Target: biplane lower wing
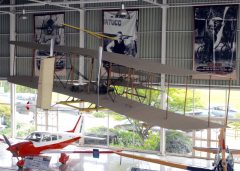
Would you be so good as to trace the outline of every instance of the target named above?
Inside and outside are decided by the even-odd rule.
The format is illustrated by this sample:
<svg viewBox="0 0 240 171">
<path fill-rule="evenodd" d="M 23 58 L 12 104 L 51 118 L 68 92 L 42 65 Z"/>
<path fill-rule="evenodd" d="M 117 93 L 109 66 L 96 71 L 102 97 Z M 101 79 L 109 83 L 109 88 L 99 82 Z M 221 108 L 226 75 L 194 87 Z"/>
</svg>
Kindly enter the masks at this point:
<svg viewBox="0 0 240 171">
<path fill-rule="evenodd" d="M 214 170 L 210 168 L 205 168 L 194 166 L 190 166 L 183 164 L 177 163 L 170 161 L 163 160 L 154 158 L 144 157 L 139 155 L 135 155 L 127 153 L 121 152 L 114 152 L 114 153 L 119 155 L 125 157 L 131 158 L 143 161 L 145 161 L 158 164 L 167 166 L 176 168 L 188 170 L 195 171 L 210 171 Z"/>
<path fill-rule="evenodd" d="M 158 109 L 138 102 L 116 95 L 114 102 L 108 94 L 103 94 L 105 95 L 100 94 L 100 101 L 99 105 L 131 118 L 142 121 L 154 126 L 159 126 L 164 128 L 180 130 L 186 131 L 202 129 L 211 128 L 222 128 L 226 126 L 217 123 L 211 122 L 208 123 L 207 121 L 197 118 L 183 115 L 172 112 Z M 97 104 L 97 94 L 94 92 L 75 92 L 71 91 L 71 84 L 65 88 L 54 83 L 53 90 L 55 92 L 66 95 L 83 100 L 96 104 Z M 8 81 L 12 83 L 21 85 L 36 89 L 38 84 L 38 77 L 18 76 L 13 77 L 8 77 Z"/>
</svg>

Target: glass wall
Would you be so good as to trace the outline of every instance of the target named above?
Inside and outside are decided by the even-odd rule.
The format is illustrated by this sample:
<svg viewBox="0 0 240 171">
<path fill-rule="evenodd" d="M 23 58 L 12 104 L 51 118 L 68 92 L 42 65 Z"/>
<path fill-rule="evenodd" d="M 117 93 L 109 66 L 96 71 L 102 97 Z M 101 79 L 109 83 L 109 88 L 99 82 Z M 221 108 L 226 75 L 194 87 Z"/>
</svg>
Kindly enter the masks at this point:
<svg viewBox="0 0 240 171">
<path fill-rule="evenodd" d="M 239 127 L 238 126 L 240 120 L 239 114 L 240 108 L 239 104 L 240 96 L 240 90 L 231 90 L 230 94 L 229 103 L 229 107 L 228 104 L 228 88 L 224 89 L 217 89 L 211 88 L 210 93 L 208 88 L 204 89 L 194 89 L 194 93 L 199 99 L 194 98 L 195 102 L 197 99 L 201 107 L 193 110 L 193 115 L 200 117 L 206 120 L 208 119 L 208 114 L 210 111 L 210 121 L 216 122 L 220 123 L 225 124 L 225 119 L 227 111 L 227 107 L 228 105 L 228 121 L 227 125 L 231 128 L 227 128 L 226 133 L 226 146 L 231 149 L 239 149 L 239 144 L 238 137 L 239 139 L 238 131 Z M 220 129 L 213 129 L 209 130 L 202 130 L 193 132 L 194 138 L 193 136 L 194 142 L 194 146 L 201 147 L 205 147 L 218 148 L 219 143 L 219 139 Z M 197 157 L 213 158 L 216 156 L 213 154 L 207 154 L 206 152 L 202 152 L 194 151 L 193 155 Z M 210 95 L 210 101 L 209 98 L 209 93 Z"/>
<path fill-rule="evenodd" d="M 84 123 L 82 133 L 86 136 L 84 139 L 84 144 L 87 145 L 100 145 L 107 146 L 108 141 L 108 117 L 109 111 L 105 109 L 103 110 L 99 109 L 101 110 L 95 111 L 95 110 L 87 112 L 88 111 L 82 112 L 85 113 L 84 118 Z M 112 138 L 111 129 L 109 130 L 109 134 L 110 142 Z M 88 107 L 90 105 L 84 105 L 84 107 Z"/>
<path fill-rule="evenodd" d="M 36 103 L 37 96 L 36 92 L 38 92 L 34 89 L 18 85 L 16 85 L 15 105 L 16 113 L 15 112 L 16 130 L 16 136 L 19 138 L 24 138 L 32 132 L 35 131 L 35 123 Z"/>
<path fill-rule="evenodd" d="M 118 114 L 114 112 L 109 112 L 110 124 L 110 129 L 109 129 L 111 133 L 110 146 L 115 147 L 138 150 L 144 150 L 159 151 L 160 149 L 160 128 L 158 127 L 152 127 L 142 122 L 128 118 L 123 115 Z"/>
<path fill-rule="evenodd" d="M 10 135 L 11 137 L 11 116 L 10 99 L 10 87 L 7 81 L 0 81 L 0 135 L 4 134 L 5 135 L 9 137 Z"/>
</svg>

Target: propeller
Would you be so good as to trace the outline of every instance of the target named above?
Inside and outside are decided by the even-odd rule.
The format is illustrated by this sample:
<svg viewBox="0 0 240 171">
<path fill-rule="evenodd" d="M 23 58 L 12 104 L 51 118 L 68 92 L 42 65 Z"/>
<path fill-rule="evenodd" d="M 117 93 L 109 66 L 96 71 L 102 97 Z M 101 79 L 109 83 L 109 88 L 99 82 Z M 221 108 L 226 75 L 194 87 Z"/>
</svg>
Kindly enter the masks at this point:
<svg viewBox="0 0 240 171">
<path fill-rule="evenodd" d="M 11 144 L 7 137 L 4 135 L 3 135 L 5 142 L 9 145 L 7 146 L 11 147 Z"/>
<path fill-rule="evenodd" d="M 8 138 L 4 135 L 3 136 L 6 143 L 6 145 L 7 143 L 9 147 L 6 149 L 11 152 L 13 156 L 14 157 L 18 157 L 17 152 L 12 150 L 12 146 Z M 18 159 L 19 158 L 17 158 L 17 159 Z"/>
</svg>

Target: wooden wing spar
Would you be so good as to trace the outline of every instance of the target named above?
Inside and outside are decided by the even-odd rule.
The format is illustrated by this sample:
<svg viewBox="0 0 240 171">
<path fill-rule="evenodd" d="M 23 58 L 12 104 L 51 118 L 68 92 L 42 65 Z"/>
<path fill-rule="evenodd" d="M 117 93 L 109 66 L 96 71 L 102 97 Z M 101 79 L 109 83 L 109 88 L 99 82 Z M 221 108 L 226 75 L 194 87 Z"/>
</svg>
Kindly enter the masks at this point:
<svg viewBox="0 0 240 171">
<path fill-rule="evenodd" d="M 196 171 L 213 171 L 214 168 L 206 168 L 194 166 L 190 166 L 185 164 L 178 163 L 171 161 L 167 161 L 166 159 L 162 159 L 147 157 L 132 154 L 123 152 L 116 152 L 118 151 L 114 152 L 114 153 L 124 157 L 131 158 L 144 161 L 158 164 L 167 166 L 181 169 Z"/>
<path fill-rule="evenodd" d="M 201 147 L 193 147 L 194 150 L 204 152 L 215 154 L 218 154 L 219 152 L 219 148 L 215 148 Z M 240 150 L 238 149 L 229 149 L 231 153 L 231 154 L 235 155 L 239 155 L 240 154 Z"/>
<path fill-rule="evenodd" d="M 207 121 L 193 117 L 183 115 L 168 111 L 168 116 L 166 120 L 166 111 L 149 106 L 136 101 L 131 100 L 121 96 L 116 95 L 116 97 L 114 101 L 110 98 L 108 94 L 101 94 L 100 96 L 99 105 L 103 107 L 107 108 L 118 113 L 134 119 L 146 122 L 150 125 L 163 127 L 164 128 L 181 130 L 186 131 L 203 129 L 210 128 L 222 128 L 225 126 L 220 124 L 212 122 L 208 123 Z M 78 92 L 71 92 L 71 85 L 69 85 L 65 88 L 61 86 L 59 86 L 55 81 L 53 87 L 53 92 L 55 92 L 67 95 L 76 98 L 96 104 L 97 102 L 97 96 L 96 92 L 90 91 L 88 94 L 86 91 Z M 38 77 L 18 76 L 13 77 L 8 77 L 8 81 L 12 83 L 21 85 L 36 89 L 38 85 Z"/>
<path fill-rule="evenodd" d="M 134 68 L 135 70 L 158 74 L 163 74 L 182 76 L 191 76 L 197 73 L 196 71 L 192 71 L 190 70 L 173 67 L 156 62 L 141 59 L 137 58 L 134 58 L 130 56 L 119 54 L 108 52 L 103 52 L 103 60 L 130 68 Z M 54 49 L 55 51 L 65 53 L 71 53 L 93 58 L 98 59 L 98 50 L 83 48 L 75 47 L 59 46 L 55 46 Z M 36 49 L 49 51 L 50 47 L 50 45 L 44 44 L 40 44 L 32 42 L 12 41 L 9 43 L 18 46 L 32 49 Z"/>
</svg>

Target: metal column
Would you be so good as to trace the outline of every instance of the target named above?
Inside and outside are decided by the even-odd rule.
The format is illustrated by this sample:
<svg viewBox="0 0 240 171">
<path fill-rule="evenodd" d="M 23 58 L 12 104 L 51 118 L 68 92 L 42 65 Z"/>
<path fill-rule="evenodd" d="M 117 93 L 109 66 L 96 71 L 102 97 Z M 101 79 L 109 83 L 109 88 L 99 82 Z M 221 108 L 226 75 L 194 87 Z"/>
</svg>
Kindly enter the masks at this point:
<svg viewBox="0 0 240 171">
<path fill-rule="evenodd" d="M 79 76 L 79 83 L 82 83 L 83 82 L 83 78 L 80 75 L 84 75 L 84 56 L 81 56 L 80 54 L 79 59 L 79 68 L 78 68 L 80 73 L 81 73 Z M 80 23 L 79 27 L 84 29 L 85 27 L 85 11 L 81 9 L 80 11 L 79 9 L 79 15 Z M 85 33 L 82 31 L 80 31 L 79 34 L 79 46 L 80 48 L 84 48 L 85 46 L 84 41 L 85 43 Z M 81 133 L 84 135 L 85 133 L 85 126 L 84 121 L 85 123 L 84 115 L 82 115 L 82 128 Z M 84 136 L 79 140 L 79 144 L 81 145 L 84 145 Z M 80 103 L 79 106 L 80 108 L 84 108 L 84 103 Z M 84 4 L 80 4 L 80 8 L 84 8 Z"/>
<path fill-rule="evenodd" d="M 161 62 L 162 64 L 166 64 L 166 43 L 167 43 L 166 39 L 166 35 L 167 19 L 167 6 L 162 6 L 162 32 L 161 37 L 162 35 L 161 53 Z M 166 139 L 165 129 L 163 128 L 161 128 L 160 137 L 160 153 L 163 155 L 165 155 L 165 151 Z M 161 105 L 162 109 L 166 110 L 166 91 L 162 91 L 161 98 Z M 165 74 L 161 74 L 161 90 L 165 90 Z M 163 0 L 163 4 L 166 4 L 167 2 L 167 0 Z"/>
<path fill-rule="evenodd" d="M 16 127 L 15 114 L 16 110 L 15 105 L 15 98 L 16 88 L 15 84 L 10 84 L 10 88 L 11 104 L 11 135 L 12 137 L 16 137 Z M 16 8 L 12 7 L 10 9 L 11 13 L 10 14 L 10 41 L 15 41 L 16 39 L 16 15 L 14 13 L 15 9 Z M 10 44 L 10 76 L 16 75 L 15 74 L 15 45 Z M 16 4 L 15 3 L 15 0 L 11 0 L 10 3 L 12 5 Z"/>
<path fill-rule="evenodd" d="M 85 11 L 83 10 L 79 10 L 80 18 L 80 26 L 78 27 L 82 28 L 85 28 Z M 79 36 L 79 46 L 80 48 L 84 48 L 85 44 L 84 46 L 85 38 L 85 33 L 82 31 L 80 31 Z M 84 58 L 83 56 L 79 56 L 79 72 L 84 75 Z M 83 80 L 81 76 L 79 76 L 79 82 L 81 83 Z M 81 9 L 83 6 L 84 5 L 81 5 Z"/>
</svg>

